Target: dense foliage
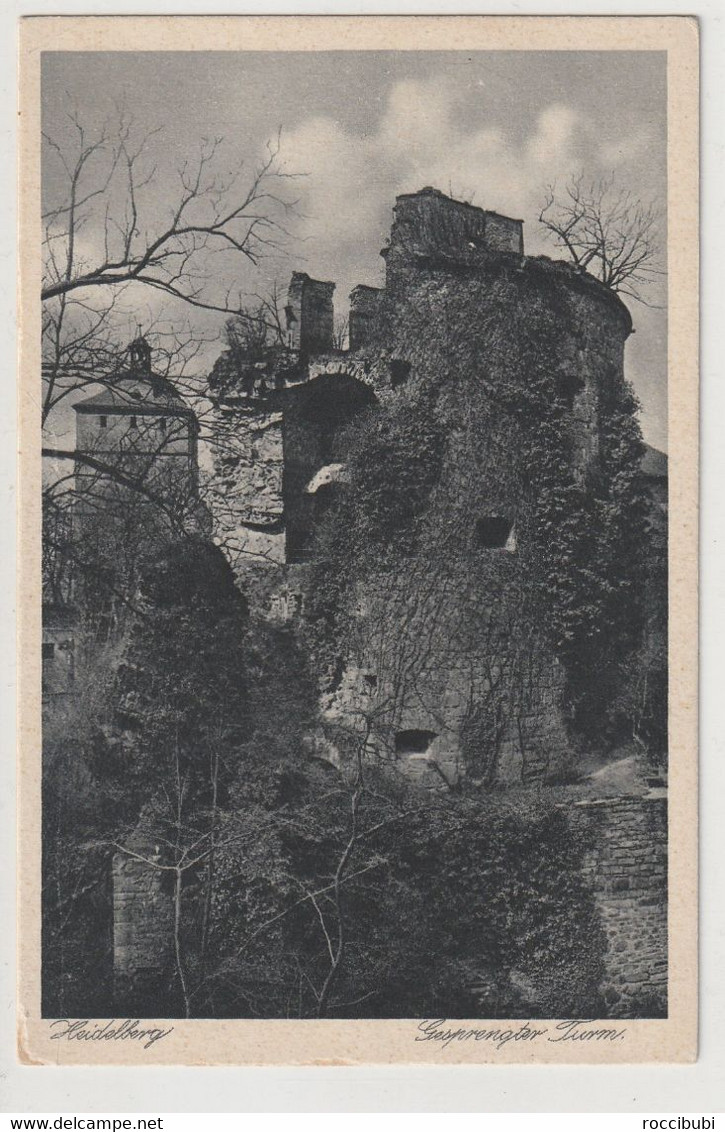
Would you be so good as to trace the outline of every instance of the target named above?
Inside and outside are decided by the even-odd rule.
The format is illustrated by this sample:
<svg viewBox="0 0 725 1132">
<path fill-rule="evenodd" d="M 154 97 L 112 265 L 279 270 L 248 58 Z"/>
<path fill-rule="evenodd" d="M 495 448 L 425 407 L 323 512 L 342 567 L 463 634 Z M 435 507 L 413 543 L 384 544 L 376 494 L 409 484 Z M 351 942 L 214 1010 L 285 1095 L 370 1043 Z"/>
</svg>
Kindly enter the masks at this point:
<svg viewBox="0 0 725 1132">
<path fill-rule="evenodd" d="M 115 853 L 124 853 L 130 836 L 140 829 L 146 840 L 162 847 L 154 868 L 182 868 L 184 887 L 199 877 L 213 852 L 220 805 L 235 771 L 240 744 L 248 737 L 249 713 L 245 671 L 246 607 L 234 584 L 230 569 L 217 549 L 194 536 L 155 545 L 155 559 L 148 555 L 121 634 L 101 647 L 91 634 L 84 644 L 83 689 L 62 715 L 51 718 L 45 732 L 44 829 L 45 963 L 63 969 L 47 976 L 47 1003 L 54 1014 L 75 1002 L 77 1014 L 89 1009 L 83 1002 L 110 1002 L 111 864 Z M 88 964 L 97 969 L 97 978 L 88 979 Z"/>
<path fill-rule="evenodd" d="M 298 796 L 284 821 L 271 822 L 264 845 L 221 864 L 218 897 L 218 967 L 206 990 L 212 1011 L 231 1016 L 284 1016 L 415 1017 L 436 1013 L 462 1017 L 597 1012 L 603 941 L 590 895 L 579 875 L 582 848 L 572 840 L 564 817 L 544 803 L 497 807 L 474 801 L 385 796 L 380 778 L 364 788 L 352 832 L 351 805 L 354 790 L 329 772 L 307 772 L 298 778 Z"/>
</svg>

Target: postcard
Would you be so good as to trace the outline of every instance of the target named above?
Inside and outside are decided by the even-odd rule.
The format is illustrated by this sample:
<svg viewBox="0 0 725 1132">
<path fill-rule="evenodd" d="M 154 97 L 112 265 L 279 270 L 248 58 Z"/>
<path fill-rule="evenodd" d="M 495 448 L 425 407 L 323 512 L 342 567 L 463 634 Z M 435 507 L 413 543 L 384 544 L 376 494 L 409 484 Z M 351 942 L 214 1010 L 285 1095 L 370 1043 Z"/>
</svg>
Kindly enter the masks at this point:
<svg viewBox="0 0 725 1132">
<path fill-rule="evenodd" d="M 18 1053 L 27 1065 L 292 1065 L 685 1062 L 697 1057 L 697 769 L 698 27 L 692 17 L 31 17 L 21 20 L 21 288 L 20 945 Z"/>
</svg>

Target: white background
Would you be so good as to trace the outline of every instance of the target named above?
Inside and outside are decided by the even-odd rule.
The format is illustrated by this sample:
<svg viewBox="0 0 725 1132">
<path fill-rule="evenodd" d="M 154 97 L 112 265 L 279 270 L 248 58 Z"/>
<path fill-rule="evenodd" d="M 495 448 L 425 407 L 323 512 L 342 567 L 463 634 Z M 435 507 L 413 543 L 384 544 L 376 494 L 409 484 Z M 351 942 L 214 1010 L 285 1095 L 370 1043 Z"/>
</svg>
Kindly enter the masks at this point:
<svg viewBox="0 0 725 1132">
<path fill-rule="evenodd" d="M 693 0 L 692 6 L 673 0 L 596 4 L 558 2 L 430 3 L 240 3 L 173 0 L 127 3 L 122 0 L 34 0 L 2 0 L 0 15 L 0 177 L 3 211 L 0 223 L 0 339 L 4 412 L 0 416 L 0 530 L 3 534 L 0 562 L 0 819 L 2 918 L 0 945 L 0 1109 L 16 1113 L 253 1113 L 270 1112 L 509 1113 L 711 1113 L 725 1110 L 725 831 L 725 745 L 721 704 L 725 703 L 724 623 L 725 565 L 719 552 L 725 539 L 725 346 L 722 269 L 725 259 L 725 180 L 722 161 L 725 144 L 725 13 L 722 0 Z M 244 12 L 270 14 L 556 14 L 697 15 L 701 20 L 703 165 L 702 255 L 703 259 L 702 452 L 702 570 L 701 925 L 701 1041 L 699 1062 L 691 1066 L 564 1067 L 544 1066 L 311 1068 L 297 1069 L 170 1068 L 166 1069 L 39 1068 L 19 1066 L 15 1057 L 14 942 L 13 934 L 15 833 L 14 782 L 15 400 L 15 154 L 17 19 L 23 15 L 238 14 Z M 199 1119 L 165 1123 L 168 1132 L 197 1129 Z M 641 1118 L 622 1118 L 622 1127 L 642 1128 Z M 416 1127 L 431 1123 L 419 1118 Z"/>
</svg>

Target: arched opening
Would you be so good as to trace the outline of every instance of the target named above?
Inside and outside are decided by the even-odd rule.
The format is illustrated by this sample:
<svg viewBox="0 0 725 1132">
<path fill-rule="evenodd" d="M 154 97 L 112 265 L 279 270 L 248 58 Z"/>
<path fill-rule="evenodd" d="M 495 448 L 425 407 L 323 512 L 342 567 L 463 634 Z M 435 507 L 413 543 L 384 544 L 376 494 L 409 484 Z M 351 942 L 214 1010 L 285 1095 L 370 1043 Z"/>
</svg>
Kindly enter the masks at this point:
<svg viewBox="0 0 725 1132">
<path fill-rule="evenodd" d="M 322 374 L 305 385 L 295 388 L 293 397 L 288 401 L 288 410 L 285 414 L 285 424 L 293 425 L 297 423 L 305 435 L 304 451 L 309 454 L 312 448 L 315 452 L 314 464 L 316 469 L 324 465 L 344 460 L 346 444 L 343 434 L 346 427 L 358 414 L 377 403 L 375 395 L 371 388 L 349 374 Z M 294 429 L 286 430 L 290 440 L 294 441 Z"/>
<path fill-rule="evenodd" d="M 292 387 L 286 391 L 283 413 L 283 440 L 284 456 L 283 491 L 285 514 L 287 562 L 302 562 L 309 558 L 315 527 L 334 501 L 344 477 L 320 475 L 323 469 L 340 467 L 345 463 L 349 448 L 349 426 L 356 417 L 377 404 L 375 394 L 367 385 L 345 373 L 321 375 L 303 385 Z"/>
</svg>

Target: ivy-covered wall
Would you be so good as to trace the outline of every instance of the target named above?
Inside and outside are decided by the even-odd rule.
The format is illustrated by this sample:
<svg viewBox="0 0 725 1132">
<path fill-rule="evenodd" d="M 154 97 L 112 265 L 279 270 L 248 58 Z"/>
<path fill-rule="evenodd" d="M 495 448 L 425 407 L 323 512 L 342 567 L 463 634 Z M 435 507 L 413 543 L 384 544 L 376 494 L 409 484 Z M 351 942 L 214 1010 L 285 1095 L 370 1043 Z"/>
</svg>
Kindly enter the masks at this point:
<svg viewBox="0 0 725 1132">
<path fill-rule="evenodd" d="M 471 796 L 416 812 L 401 839 L 383 834 L 368 847 L 378 866 L 370 893 L 350 895 L 350 930 L 357 961 L 350 975 L 365 982 L 365 964 L 378 963 L 373 992 L 367 995 L 363 1016 L 431 1015 L 438 1010 L 450 1017 L 544 1018 L 549 1017 L 664 1017 L 667 1013 L 667 802 L 655 792 L 582 801 L 568 788 L 556 792 L 556 803 L 536 794 L 503 801 L 493 811 Z M 168 1000 L 173 949 L 172 898 L 157 869 L 121 853 L 114 862 L 115 966 L 115 1010 L 129 1014 Z M 237 931 L 254 933 L 254 923 L 237 923 L 240 909 L 221 884 L 219 896 L 233 944 L 238 947 Z M 260 953 L 266 991 L 275 985 L 275 951 Z M 240 981 L 254 979 L 254 955 L 246 955 L 237 972 Z M 270 888 L 269 861 L 262 860 L 256 886 Z M 299 845 L 290 849 L 296 868 L 310 865 Z M 254 910 L 254 885 L 246 893 L 248 918 Z M 262 1007 L 273 1017 L 281 1008 L 264 998 Z M 247 868 L 255 855 L 247 848 L 242 857 Z"/>
<path fill-rule="evenodd" d="M 365 304 L 365 334 L 353 336 L 354 350 L 307 358 L 284 352 L 255 365 L 239 388 L 214 392 L 232 437 L 237 432 L 246 455 L 218 470 L 226 514 L 237 509 L 240 531 L 267 522 L 255 509 L 255 497 L 264 504 L 269 524 L 236 552 L 235 570 L 244 588 L 267 553 L 253 541 L 272 537 L 278 564 L 285 527 L 285 561 L 270 571 L 263 613 L 292 620 L 320 682 L 321 714 L 313 746 L 343 758 L 363 742 L 370 757 L 396 762 L 422 781 L 453 786 L 465 778 L 483 788 L 570 777 L 582 743 L 617 741 L 609 705 L 616 699 L 623 666 L 641 638 L 646 507 L 639 469 L 642 450 L 634 400 L 624 380 L 624 346 L 632 327 L 628 311 L 615 294 L 571 265 L 523 255 L 520 224 L 426 190 L 399 199 L 386 257 L 386 286 Z M 344 488 L 316 498 L 306 496 L 317 451 L 320 464 L 344 462 Z M 318 413 L 309 423 L 310 444 L 303 444 L 306 402 L 345 400 L 350 389 L 362 390 L 344 419 Z M 264 421 L 277 438 L 273 451 L 262 452 L 255 439 Z M 304 567 L 296 547 L 304 535 Z"/>
<path fill-rule="evenodd" d="M 328 724 L 364 737 L 369 750 L 386 759 L 405 753 L 406 736 L 419 732 L 418 747 L 404 761 L 418 778 L 456 782 L 464 775 L 486 787 L 568 776 L 575 753 L 571 724 L 591 722 L 591 668 L 598 667 L 595 684 L 626 655 L 639 620 L 638 572 L 645 535 L 644 510 L 636 482 L 640 448 L 633 401 L 623 379 L 624 344 L 632 324 L 617 296 L 567 266 L 484 248 L 423 253 L 411 240 L 396 246 L 397 227 L 386 253 L 387 287 L 377 302 L 378 326 L 354 359 L 381 388 L 379 411 L 359 422 L 350 457 L 350 483 L 345 499 L 320 533 L 319 560 L 308 609 L 315 628 L 324 627 L 347 653 L 349 663 L 325 702 Z M 334 593 L 336 570 L 344 594 Z"/>
</svg>

